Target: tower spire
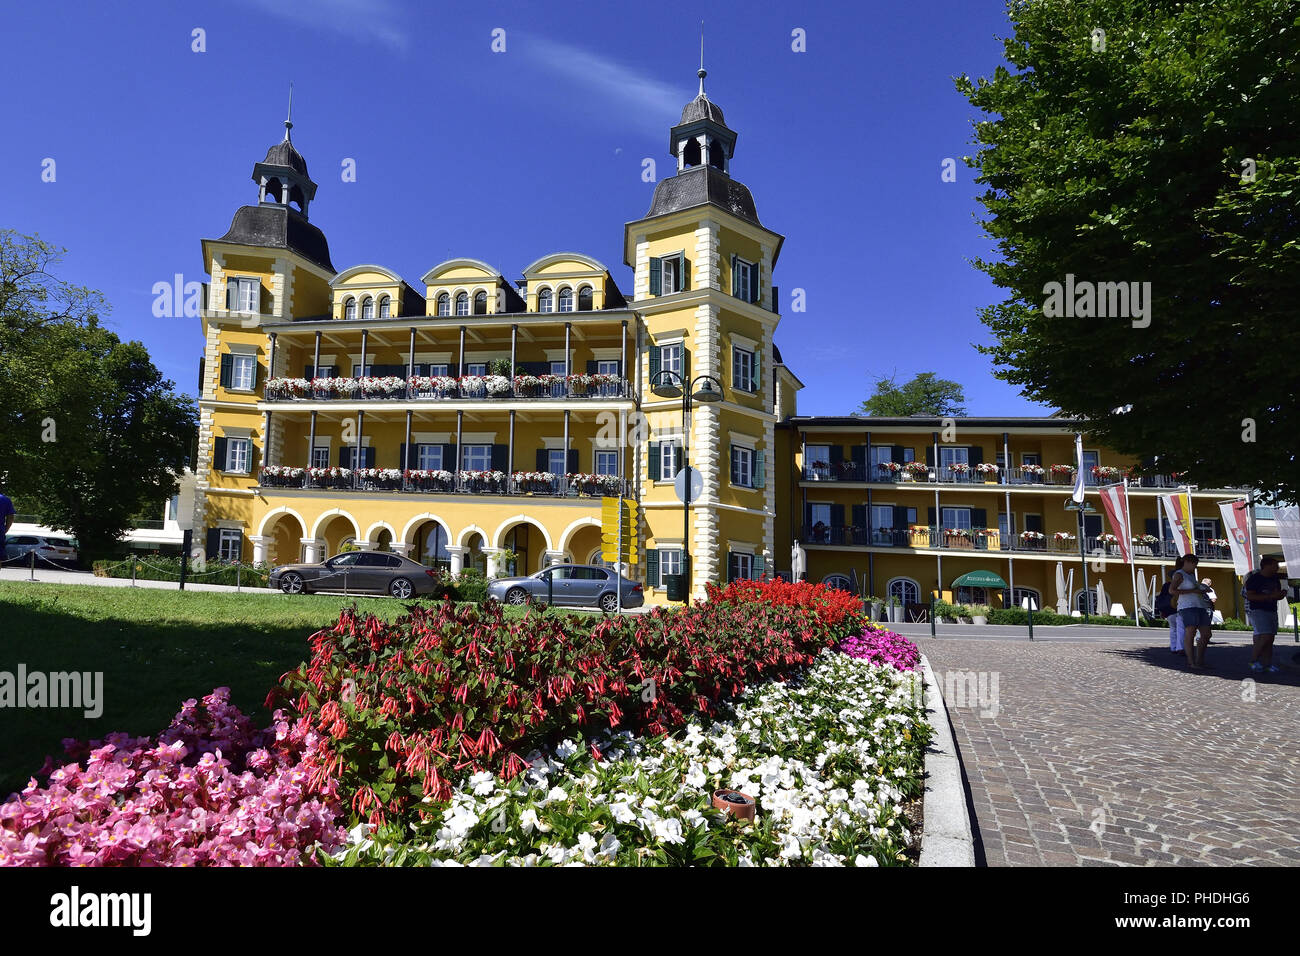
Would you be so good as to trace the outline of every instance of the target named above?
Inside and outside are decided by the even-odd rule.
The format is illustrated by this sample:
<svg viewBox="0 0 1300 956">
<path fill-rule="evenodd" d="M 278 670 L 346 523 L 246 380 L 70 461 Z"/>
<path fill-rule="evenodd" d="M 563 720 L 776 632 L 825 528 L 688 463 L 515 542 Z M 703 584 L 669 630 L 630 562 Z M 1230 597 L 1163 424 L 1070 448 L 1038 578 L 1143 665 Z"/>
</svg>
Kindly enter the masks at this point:
<svg viewBox="0 0 1300 956">
<path fill-rule="evenodd" d="M 284 142 L 291 142 L 291 131 L 293 124 L 291 118 L 292 108 L 293 84 L 291 80 L 288 101 L 288 110 L 286 120 L 284 121 L 285 129 L 285 133 Z"/>
<path fill-rule="evenodd" d="M 704 82 L 707 72 L 704 67 L 704 22 L 702 19 L 701 24 L 700 49 L 700 66 L 697 75 L 699 78 L 699 96 L 705 96 Z"/>
</svg>

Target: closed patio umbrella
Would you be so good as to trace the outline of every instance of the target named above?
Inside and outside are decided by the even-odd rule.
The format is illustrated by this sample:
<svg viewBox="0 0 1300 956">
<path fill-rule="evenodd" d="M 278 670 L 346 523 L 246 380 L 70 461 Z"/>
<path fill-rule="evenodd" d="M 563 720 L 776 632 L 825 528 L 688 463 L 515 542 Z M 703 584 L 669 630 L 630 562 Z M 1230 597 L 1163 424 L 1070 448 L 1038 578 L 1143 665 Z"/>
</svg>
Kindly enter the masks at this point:
<svg viewBox="0 0 1300 956">
<path fill-rule="evenodd" d="M 1070 613 L 1069 600 L 1069 591 L 1062 562 L 1057 562 L 1055 579 L 1056 585 L 1056 605 L 1058 614 L 1066 615 Z M 1073 571 L 1071 569 L 1071 584 Z"/>
</svg>

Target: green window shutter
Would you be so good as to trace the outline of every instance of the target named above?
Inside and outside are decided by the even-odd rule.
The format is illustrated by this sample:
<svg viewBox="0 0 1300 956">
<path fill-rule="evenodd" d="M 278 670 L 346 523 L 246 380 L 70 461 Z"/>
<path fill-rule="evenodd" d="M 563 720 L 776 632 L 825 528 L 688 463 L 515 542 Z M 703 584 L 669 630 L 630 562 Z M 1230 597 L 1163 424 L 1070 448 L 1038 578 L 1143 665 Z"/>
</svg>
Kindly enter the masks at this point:
<svg viewBox="0 0 1300 956">
<path fill-rule="evenodd" d="M 208 528 L 206 536 L 206 543 L 205 554 L 207 559 L 214 560 L 218 558 L 219 554 L 220 528 Z"/>
<path fill-rule="evenodd" d="M 932 506 L 927 508 L 927 524 L 934 529 L 937 523 L 936 509 Z"/>
<path fill-rule="evenodd" d="M 662 271 L 661 260 L 658 258 L 650 258 L 650 294 L 655 295 L 660 295 L 662 286 Z"/>
<path fill-rule="evenodd" d="M 227 388 L 231 386 L 233 374 L 233 355 L 229 353 L 225 353 L 220 356 L 219 386 Z"/>
<path fill-rule="evenodd" d="M 761 372 L 763 365 L 763 352 L 759 350 L 754 353 L 753 364 L 753 372 L 752 383 L 754 392 L 761 392 Z"/>
<path fill-rule="evenodd" d="M 689 385 L 691 378 L 691 371 L 690 350 L 686 348 L 684 342 L 682 345 L 682 372 L 684 383 Z"/>
<path fill-rule="evenodd" d="M 223 437 L 214 438 L 213 450 L 212 469 L 218 471 L 225 471 L 227 459 L 227 439 Z"/>
<path fill-rule="evenodd" d="M 972 521 L 972 528 L 977 529 L 988 527 L 987 509 L 971 509 Z"/>
<path fill-rule="evenodd" d="M 763 577 L 765 565 L 763 555 L 759 554 L 755 554 L 752 559 L 751 566 L 753 579 L 757 580 Z"/>
<path fill-rule="evenodd" d="M 864 528 L 866 525 L 866 508 L 865 504 L 854 504 L 851 508 L 851 522 L 854 527 Z"/>
<path fill-rule="evenodd" d="M 981 464 L 984 462 L 982 446 L 970 446 L 968 449 L 968 462 L 973 469 L 975 465 Z"/>
<path fill-rule="evenodd" d="M 377 449 L 374 445 L 363 449 L 363 454 L 364 468 L 375 468 L 376 453 Z"/>
<path fill-rule="evenodd" d="M 734 254 L 730 256 L 731 278 L 731 296 L 739 298 L 740 296 L 739 277 L 738 272 L 737 261 L 738 257 Z"/>
<path fill-rule="evenodd" d="M 646 551 L 646 584 L 650 587 L 660 587 L 659 563 L 659 551 L 655 549 Z"/>
<path fill-rule="evenodd" d="M 679 291 L 689 290 L 691 285 L 689 271 L 690 265 L 689 260 L 685 259 L 684 251 L 677 254 L 679 283 Z"/>
<path fill-rule="evenodd" d="M 755 454 L 754 479 L 754 488 L 761 489 L 765 488 L 765 451 L 757 451 Z"/>
<path fill-rule="evenodd" d="M 660 445 L 656 442 L 652 442 L 648 444 L 648 461 L 649 479 L 653 481 L 660 480 L 661 465 L 660 450 Z"/>
<path fill-rule="evenodd" d="M 406 443 L 404 442 L 400 444 L 398 468 L 403 469 L 407 469 L 411 467 L 409 462 L 410 458 L 407 451 L 408 447 Z"/>
<path fill-rule="evenodd" d="M 759 294 L 759 263 L 753 263 L 750 268 L 750 278 L 749 301 L 756 304 L 760 301 Z"/>
<path fill-rule="evenodd" d="M 730 473 L 730 482 L 735 485 L 738 481 L 737 466 L 738 449 L 729 443 L 727 447 Z"/>
<path fill-rule="evenodd" d="M 654 380 L 661 370 L 661 350 L 659 346 L 655 345 L 651 345 L 649 349 L 649 378 L 651 386 L 653 386 Z"/>
</svg>

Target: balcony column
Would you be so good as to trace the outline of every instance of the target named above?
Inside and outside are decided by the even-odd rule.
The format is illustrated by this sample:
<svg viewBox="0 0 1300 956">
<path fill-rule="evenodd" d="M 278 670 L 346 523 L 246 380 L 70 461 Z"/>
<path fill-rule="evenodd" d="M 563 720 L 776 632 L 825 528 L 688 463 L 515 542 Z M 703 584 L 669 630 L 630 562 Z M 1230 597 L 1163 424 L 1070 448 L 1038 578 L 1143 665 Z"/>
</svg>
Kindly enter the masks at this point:
<svg viewBox="0 0 1300 956">
<path fill-rule="evenodd" d="M 481 549 L 486 557 L 486 575 L 489 580 L 496 578 L 500 572 L 501 554 L 506 549 L 500 548 L 486 547 Z"/>
<path fill-rule="evenodd" d="M 408 384 L 410 378 L 414 377 L 415 371 L 416 327 L 411 327 L 409 331 L 408 364 Z"/>
<path fill-rule="evenodd" d="M 801 508 L 798 518 L 798 526 L 805 530 L 796 536 L 802 541 L 809 529 L 804 525 L 808 518 L 807 499 L 807 489 L 803 485 L 803 480 L 807 475 L 807 467 L 806 434 L 803 430 L 799 430 L 798 437 L 801 449 L 801 467 L 800 482 Z"/>
<path fill-rule="evenodd" d="M 461 325 L 459 331 L 458 373 L 458 377 L 464 376 L 464 359 L 465 347 L 466 327 Z"/>
<path fill-rule="evenodd" d="M 510 374 L 512 385 L 513 392 L 513 380 L 515 375 L 517 351 L 517 342 L 518 324 L 512 324 L 511 331 L 510 370 Z"/>
<path fill-rule="evenodd" d="M 312 369 L 312 377 L 315 378 L 319 377 L 320 346 L 322 333 L 319 331 L 315 331 L 314 355 Z"/>
<path fill-rule="evenodd" d="M 311 413 L 309 429 L 309 444 L 306 468 L 314 467 L 314 452 L 317 421 L 318 412 L 314 410 Z M 306 484 L 306 475 L 304 482 Z"/>
<path fill-rule="evenodd" d="M 364 422 L 364 410 L 359 409 L 357 413 L 357 431 L 355 449 L 352 464 L 354 475 L 353 487 L 356 487 L 355 473 L 359 468 L 364 466 L 362 437 Z"/>
<path fill-rule="evenodd" d="M 625 494 L 627 479 L 625 468 L 625 439 L 627 426 L 625 409 L 620 408 L 619 413 L 617 448 L 617 462 L 616 466 L 620 481 L 619 495 Z"/>
<path fill-rule="evenodd" d="M 361 335 L 361 352 L 359 366 L 359 373 L 358 377 L 367 377 L 366 364 L 366 356 L 368 344 L 368 329 L 363 328 Z"/>
<path fill-rule="evenodd" d="M 1009 453 L 1009 433 L 1003 432 L 1003 475 L 1002 480 L 1004 484 L 1009 484 L 1009 473 L 1012 463 Z"/>
<path fill-rule="evenodd" d="M 455 484 L 459 489 L 459 480 L 463 458 L 462 449 L 463 410 L 458 410 L 457 415 L 456 449 L 455 453 L 456 459 L 454 464 Z"/>
<path fill-rule="evenodd" d="M 564 451 L 563 464 L 564 474 L 568 474 L 569 460 L 570 436 L 570 410 L 566 409 L 564 413 Z M 563 474 L 561 478 L 563 482 Z"/>
<path fill-rule="evenodd" d="M 572 373 L 571 360 L 571 344 L 570 340 L 571 332 L 571 322 L 565 322 L 565 392 L 566 396 L 571 396 L 571 392 L 569 384 L 569 377 Z M 567 438 L 566 440 L 566 470 L 567 468 Z"/>
<path fill-rule="evenodd" d="M 253 545 L 253 564 L 267 563 L 268 559 L 268 546 L 274 539 L 270 536 L 249 536 L 249 540 Z"/>
<path fill-rule="evenodd" d="M 274 464 L 271 454 L 272 442 L 271 443 L 272 412 L 268 411 L 264 413 L 263 444 L 262 466 Z"/>
<path fill-rule="evenodd" d="M 269 336 L 268 367 L 268 378 L 275 377 L 275 362 L 277 350 L 277 333 L 270 331 Z"/>
<path fill-rule="evenodd" d="M 1008 540 L 1004 543 L 1000 541 L 1000 546 L 1009 549 L 1014 549 L 1017 543 L 1014 525 L 1014 518 L 1011 506 L 1011 496 L 1009 492 L 1011 460 L 1009 453 L 1009 433 L 1003 432 L 1004 456 L 1003 480 L 1005 488 L 1004 493 L 1005 500 L 1004 504 L 1006 517 L 1006 524 Z M 1012 597 L 1014 597 L 1014 587 L 1012 587 Z"/>
<path fill-rule="evenodd" d="M 400 462 L 400 467 L 404 474 L 408 468 L 412 459 L 411 437 L 412 439 L 412 411 L 408 408 L 405 414 L 405 431 L 404 452 L 405 456 L 404 460 Z M 403 479 L 403 489 L 406 487 L 405 476 Z"/>
<path fill-rule="evenodd" d="M 620 377 L 623 381 L 619 385 L 619 390 L 621 397 L 626 397 L 626 383 L 629 378 L 627 367 L 627 320 L 621 320 L 621 346 L 619 368 Z M 622 428 L 620 428 L 620 449 L 622 446 Z M 620 474 L 622 465 L 622 457 L 620 451 Z"/>
<path fill-rule="evenodd" d="M 942 514 L 939 491 L 937 484 L 934 492 L 935 508 L 935 527 L 931 528 L 932 545 L 935 549 L 936 561 L 937 588 L 942 596 L 943 586 L 942 563 L 942 549 L 945 543 L 943 532 Z M 956 603 L 956 596 L 954 592 L 952 603 Z M 936 466 L 938 459 L 936 444 Z"/>
<path fill-rule="evenodd" d="M 939 450 L 939 431 L 932 432 L 933 460 L 933 464 L 935 480 L 942 481 L 941 464 Z"/>
<path fill-rule="evenodd" d="M 869 428 L 865 433 L 864 470 L 863 480 L 869 483 L 873 481 L 872 473 L 871 434 Z M 866 519 L 867 543 L 872 545 L 874 532 L 873 515 L 871 506 L 872 496 L 871 488 L 867 489 L 867 510 Z"/>
<path fill-rule="evenodd" d="M 449 557 L 451 576 L 458 577 L 463 569 L 465 547 L 461 546 L 446 545 L 445 549 Z"/>
<path fill-rule="evenodd" d="M 548 550 L 543 552 L 543 566 L 545 567 L 564 563 L 564 552 Z"/>
<path fill-rule="evenodd" d="M 514 452 L 516 417 L 516 409 L 511 409 L 509 413 L 509 430 L 507 460 L 507 488 L 509 488 L 514 472 Z"/>
</svg>

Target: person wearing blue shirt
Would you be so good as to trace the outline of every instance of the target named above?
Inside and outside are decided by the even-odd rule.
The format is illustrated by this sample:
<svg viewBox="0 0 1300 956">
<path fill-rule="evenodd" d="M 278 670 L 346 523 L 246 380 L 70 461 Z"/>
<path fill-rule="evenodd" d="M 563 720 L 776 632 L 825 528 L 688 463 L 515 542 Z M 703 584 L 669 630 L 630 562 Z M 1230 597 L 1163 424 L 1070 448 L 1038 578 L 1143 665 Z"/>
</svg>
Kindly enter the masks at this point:
<svg viewBox="0 0 1300 956">
<path fill-rule="evenodd" d="M 4 494 L 0 492 L 0 518 L 4 523 L 4 532 L 7 534 L 14 521 L 16 512 L 11 500 Z"/>
</svg>

